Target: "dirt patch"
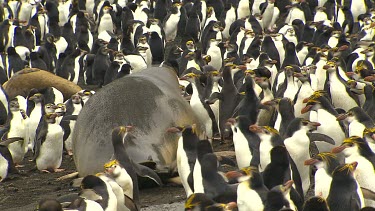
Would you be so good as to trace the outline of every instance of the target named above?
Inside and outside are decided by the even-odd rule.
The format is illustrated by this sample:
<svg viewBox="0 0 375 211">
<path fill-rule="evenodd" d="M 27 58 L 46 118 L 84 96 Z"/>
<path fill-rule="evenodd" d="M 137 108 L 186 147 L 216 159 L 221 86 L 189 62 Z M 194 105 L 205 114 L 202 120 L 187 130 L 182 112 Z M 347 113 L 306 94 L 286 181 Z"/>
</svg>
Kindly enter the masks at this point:
<svg viewBox="0 0 375 211">
<path fill-rule="evenodd" d="M 63 195 L 79 192 L 79 188 L 73 188 L 71 185 L 72 180 L 56 181 L 56 179 L 62 176 L 76 171 L 73 159 L 67 155 L 64 155 L 61 167 L 66 170 L 64 172 L 54 173 L 41 173 L 38 171 L 30 171 L 35 167 L 35 163 L 28 160 L 32 158 L 32 153 L 28 153 L 21 165 L 25 165 L 19 169 L 23 175 L 15 175 L 14 177 L 0 183 L 0 210 L 9 211 L 23 210 L 21 211 L 33 210 L 36 208 L 36 204 L 39 200 L 47 198 L 56 198 Z M 171 184 L 167 184 L 163 187 L 141 189 L 140 194 L 141 203 L 143 208 L 148 208 L 145 210 L 160 210 L 159 208 L 153 209 L 151 208 L 155 205 L 160 205 L 167 206 L 170 204 L 174 205 L 177 202 L 182 202 L 186 199 L 185 192 L 182 186 L 178 186 Z M 220 151 L 233 150 L 233 146 L 229 143 L 220 144 L 217 142 L 213 143 L 215 151 Z M 163 208 L 163 210 L 176 210 L 173 208 Z"/>
</svg>

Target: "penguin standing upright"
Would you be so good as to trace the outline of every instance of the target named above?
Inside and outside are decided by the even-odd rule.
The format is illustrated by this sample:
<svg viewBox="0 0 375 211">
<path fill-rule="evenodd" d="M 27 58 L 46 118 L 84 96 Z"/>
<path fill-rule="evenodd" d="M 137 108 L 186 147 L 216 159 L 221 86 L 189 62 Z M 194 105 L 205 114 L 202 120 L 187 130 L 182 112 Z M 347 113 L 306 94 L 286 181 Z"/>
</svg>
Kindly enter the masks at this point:
<svg viewBox="0 0 375 211">
<path fill-rule="evenodd" d="M 299 118 L 296 118 L 289 124 L 288 129 L 286 134 L 287 138 L 283 141 L 290 155 L 292 161 L 295 163 L 297 172 L 293 172 L 293 175 L 299 175 L 301 183 L 302 189 L 302 196 L 305 196 L 309 188 L 311 183 L 310 178 L 310 171 L 309 167 L 304 166 L 304 163 L 300 160 L 306 160 L 310 158 L 309 152 L 309 148 L 310 142 L 315 141 L 324 141 L 333 145 L 334 141 L 329 137 L 320 135 L 316 133 L 312 133 L 310 132 L 317 130 L 321 123 L 313 122 Z M 297 192 L 301 190 L 297 188 Z"/>
<path fill-rule="evenodd" d="M 275 146 L 275 147 L 271 149 L 270 153 L 271 161 L 267 166 L 263 172 L 262 175 L 265 186 L 269 189 L 271 189 L 274 187 L 282 184 L 290 178 L 290 170 L 289 155 L 285 146 Z"/>
<path fill-rule="evenodd" d="M 372 128 L 375 126 L 373 121 L 370 116 L 368 116 L 362 108 L 358 107 L 354 107 L 344 114 L 340 114 L 337 118 L 338 121 L 344 120 L 349 123 L 348 128 L 348 136 L 356 136 L 363 137 L 364 131 L 367 128 Z"/>
<path fill-rule="evenodd" d="M 2 137 L 3 139 L 16 138 L 20 138 L 24 139 L 16 142 L 11 143 L 7 146 L 12 156 L 13 160 L 13 161 L 16 165 L 20 163 L 23 159 L 25 154 L 27 151 L 27 146 L 28 142 L 25 139 L 25 131 L 24 119 L 20 111 L 20 107 L 17 100 L 12 100 L 10 103 L 10 113 L 8 116 L 8 123 L 4 126 L 9 129 L 8 130 Z"/>
<path fill-rule="evenodd" d="M 310 159 L 309 160 L 305 160 L 304 164 L 307 165 L 314 165 L 317 169 L 314 176 L 315 186 L 314 190 L 316 195 L 320 196 L 325 199 L 328 197 L 330 189 L 330 185 L 332 181 L 332 176 L 333 172 L 340 163 L 337 156 L 335 154 L 327 152 L 323 152 L 316 155 Z"/>
<path fill-rule="evenodd" d="M 177 150 L 177 165 L 179 176 L 180 177 L 187 196 L 187 197 L 194 193 L 193 192 L 190 187 L 188 183 L 188 178 L 189 174 L 193 171 L 195 162 L 197 157 L 196 152 L 197 143 L 199 142 L 199 139 L 195 133 L 196 127 L 195 125 L 191 126 L 181 128 L 175 127 L 167 129 L 167 132 L 174 133 L 178 133 L 179 138 Z"/>
<path fill-rule="evenodd" d="M 191 73 L 184 75 L 182 79 L 188 80 L 191 84 L 193 89 L 193 93 L 190 102 L 190 104 L 200 121 L 203 126 L 204 124 L 205 130 L 205 135 L 210 139 L 212 139 L 213 135 L 214 127 L 215 129 L 216 125 L 215 117 L 209 105 L 204 102 L 205 97 L 204 87 L 200 84 L 199 77 L 197 74 Z"/>
<path fill-rule="evenodd" d="M 58 116 L 54 113 L 48 113 L 50 114 L 45 114 L 43 118 L 46 122 L 38 132 L 36 135 L 34 150 L 34 156 L 36 160 L 36 164 L 39 171 L 56 172 L 63 171 L 63 169 L 58 169 L 61 165 L 62 160 L 63 144 L 63 131 L 60 125 L 56 124 L 55 119 Z"/>
<path fill-rule="evenodd" d="M 26 140 L 26 141 L 29 145 L 29 149 L 33 150 L 34 148 L 34 141 L 36 137 L 36 130 L 42 118 L 45 113 L 44 108 L 44 96 L 40 93 L 31 94 L 33 93 L 31 92 L 38 92 L 36 91 L 32 91 L 30 92 L 30 96 L 28 99 L 28 103 L 27 110 L 26 112 L 28 117 L 29 117 L 25 125 L 26 135 L 25 134 Z M 31 105 L 35 106 L 31 108 Z"/>
<path fill-rule="evenodd" d="M 339 165 L 334 171 L 332 175 L 332 181 L 329 194 L 327 200 L 330 210 L 335 211 L 350 211 L 359 210 L 366 205 L 364 205 L 363 196 L 359 186 L 353 174 L 356 169 L 358 164 L 356 161 L 352 163 Z"/>
<path fill-rule="evenodd" d="M 207 50 L 207 55 L 210 55 L 211 57 L 211 61 L 207 64 L 213 66 L 216 70 L 220 70 L 222 66 L 223 61 L 222 60 L 221 49 L 218 47 L 220 40 L 212 39 L 211 38 L 209 46 Z"/>
<path fill-rule="evenodd" d="M 95 60 L 94 60 L 92 72 L 93 72 L 93 78 L 99 86 L 102 86 L 104 82 L 104 78 L 106 70 L 107 70 L 110 65 L 110 62 L 108 52 L 109 51 L 107 47 L 106 46 L 102 46 L 98 51 L 95 56 Z"/>
<path fill-rule="evenodd" d="M 242 182 L 238 185 L 237 192 L 237 205 L 239 210 L 263 210 L 266 199 L 268 188 L 264 185 L 262 177 L 260 173 L 255 171 L 248 171 L 250 172 L 249 179 Z M 252 200 L 250 201 L 247 199 L 251 198 Z"/>
<path fill-rule="evenodd" d="M 65 115 L 78 115 L 80 112 L 83 106 L 83 103 L 82 98 L 78 93 L 73 95 L 72 95 L 70 99 L 65 102 L 66 107 L 66 111 Z"/>
<path fill-rule="evenodd" d="M 177 34 L 177 30 L 178 30 L 177 26 L 180 20 L 181 13 L 178 7 L 174 5 L 173 5 L 164 20 L 163 28 L 165 33 L 165 38 L 167 42 L 172 41 L 176 38 Z"/>
<path fill-rule="evenodd" d="M 359 186 L 373 192 L 375 191 L 375 183 L 373 178 L 375 178 L 374 168 L 375 164 L 375 155 L 372 151 L 367 143 L 363 138 L 356 136 L 352 136 L 347 138 L 343 141 L 342 145 L 334 148 L 332 150 L 333 153 L 340 153 L 342 152 L 345 156 L 345 163 L 358 162 L 356 168 L 357 174 L 356 172 L 355 177 L 359 184 Z M 366 206 L 375 206 L 375 200 L 365 199 Z M 362 207 L 365 204 L 361 203 Z"/>
<path fill-rule="evenodd" d="M 8 148 L 0 143 L 0 182 L 7 178 L 9 174 L 18 172 L 17 171 L 17 169 L 15 167 L 12 157 L 11 153 L 10 153 Z"/>
</svg>

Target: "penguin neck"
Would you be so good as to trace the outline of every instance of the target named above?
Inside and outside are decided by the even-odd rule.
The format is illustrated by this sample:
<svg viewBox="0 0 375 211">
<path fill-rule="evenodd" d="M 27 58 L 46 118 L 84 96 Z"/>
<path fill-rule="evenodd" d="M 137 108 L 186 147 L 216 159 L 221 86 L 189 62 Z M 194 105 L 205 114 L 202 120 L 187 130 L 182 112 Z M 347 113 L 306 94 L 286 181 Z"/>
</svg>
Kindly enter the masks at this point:
<svg viewBox="0 0 375 211">
<path fill-rule="evenodd" d="M 261 101 L 262 103 L 268 101 L 272 100 L 274 98 L 273 95 L 273 94 L 270 88 L 268 86 L 267 88 L 263 88 L 262 91 L 263 93 L 263 97 Z"/>
</svg>

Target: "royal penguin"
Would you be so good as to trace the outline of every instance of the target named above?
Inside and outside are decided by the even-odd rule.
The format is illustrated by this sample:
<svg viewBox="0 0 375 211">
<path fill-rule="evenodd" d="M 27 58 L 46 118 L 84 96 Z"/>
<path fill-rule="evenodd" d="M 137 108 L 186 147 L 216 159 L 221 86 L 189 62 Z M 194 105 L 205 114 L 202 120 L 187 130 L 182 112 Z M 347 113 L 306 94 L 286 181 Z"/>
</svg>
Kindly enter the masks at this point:
<svg viewBox="0 0 375 211">
<path fill-rule="evenodd" d="M 347 122 L 348 124 L 348 136 L 358 136 L 363 137 L 364 130 L 367 128 L 372 128 L 375 126 L 373 121 L 370 116 L 368 116 L 362 108 L 358 107 L 353 107 L 344 114 L 340 114 L 337 118 L 338 122 L 343 120 Z"/>
<path fill-rule="evenodd" d="M 236 186 L 230 186 L 218 172 L 218 163 L 217 156 L 213 153 L 208 153 L 203 155 L 200 161 L 201 168 L 202 182 L 204 193 L 210 198 L 220 203 L 228 203 L 236 200 L 237 198 Z"/>
<path fill-rule="evenodd" d="M 271 149 L 270 154 L 271 162 L 267 165 L 262 173 L 262 176 L 264 184 L 268 189 L 271 189 L 276 186 L 283 184 L 288 180 L 290 179 L 290 168 L 289 155 L 285 146 L 279 145 Z"/>
<path fill-rule="evenodd" d="M 290 198 L 290 194 L 292 186 L 294 183 L 291 179 L 283 184 L 276 186 L 273 188 L 267 193 L 266 202 L 264 206 L 264 211 L 267 211 L 280 210 L 283 208 L 288 208 L 291 210 L 297 210 L 298 208 Z M 300 206 L 299 209 L 301 208 Z"/>
<path fill-rule="evenodd" d="M 71 81 L 76 84 L 78 83 L 79 77 L 81 72 L 82 62 L 82 56 L 84 56 L 87 52 L 77 48 L 66 58 L 62 64 L 62 67 L 59 69 L 62 71 L 57 71 L 56 74 L 57 75 L 61 77 Z"/>
<path fill-rule="evenodd" d="M 358 98 L 349 90 L 347 88 L 346 84 L 341 77 L 338 71 L 337 65 L 333 62 L 328 62 L 324 67 L 323 65 L 323 69 L 327 70 L 328 74 L 329 90 L 327 90 L 330 94 L 332 100 L 332 104 L 337 108 L 341 108 L 347 111 L 352 108 L 358 106 L 359 104 Z"/>
<path fill-rule="evenodd" d="M 303 206 L 303 207 L 302 211 L 313 211 L 317 210 L 322 211 L 328 211 L 330 210 L 327 203 L 326 199 L 320 196 L 313 196 L 306 200 Z"/>
<path fill-rule="evenodd" d="M 78 115 L 80 112 L 83 106 L 83 104 L 82 97 L 77 93 L 75 94 L 73 94 L 70 99 L 65 102 L 66 107 L 66 111 L 65 115 Z"/>
<path fill-rule="evenodd" d="M 117 208 L 117 200 L 116 196 L 111 187 L 107 182 L 103 180 L 99 177 L 94 175 L 89 175 L 85 177 L 84 177 L 82 181 L 81 182 L 81 187 L 82 189 L 81 194 L 86 194 L 88 193 L 90 189 L 100 197 L 97 197 L 101 199 L 99 203 L 103 210 L 107 211 L 112 210 L 116 210 Z"/>
<path fill-rule="evenodd" d="M 63 138 L 64 146 L 65 149 L 68 155 L 73 155 L 73 143 L 72 136 L 76 122 L 78 115 L 65 115 L 57 122 L 62 128 L 64 132 Z M 61 103 L 61 106 L 64 106 L 65 108 L 65 104 Z"/>
<path fill-rule="evenodd" d="M 5 90 L 3 86 L 1 84 L 0 89 L 0 120 L 0 124 L 5 124 L 7 120 L 7 117 L 9 113 L 9 99 L 8 95 Z"/>
<path fill-rule="evenodd" d="M 233 134 L 233 140 L 235 151 L 237 164 L 239 168 L 244 168 L 250 166 L 258 166 L 260 161 L 260 154 L 259 150 L 260 140 L 259 136 L 250 130 L 249 131 L 249 126 L 253 123 L 245 116 L 239 116 L 237 117 L 228 119 L 227 124 L 231 127 Z"/>
<path fill-rule="evenodd" d="M 12 156 L 6 144 L 0 142 L 0 182 L 6 179 L 10 174 L 18 172 L 13 161 Z"/>
<path fill-rule="evenodd" d="M 63 144 L 63 131 L 60 125 L 55 124 L 55 118 L 58 116 L 54 113 L 44 114 L 43 119 L 46 123 L 40 129 L 36 134 L 34 149 L 34 157 L 36 161 L 37 169 L 40 171 L 53 172 L 57 172 L 65 170 L 63 169 L 58 169 L 61 165 L 62 160 Z"/>
<path fill-rule="evenodd" d="M 177 34 L 178 27 L 177 26 L 180 20 L 181 13 L 179 8 L 177 6 L 173 5 L 169 11 L 167 15 L 164 20 L 163 27 L 165 34 L 165 38 L 167 42 L 172 41 L 176 38 Z"/>
<path fill-rule="evenodd" d="M 329 194 L 327 200 L 330 210 L 334 211 L 345 210 L 349 211 L 355 210 L 359 210 L 365 206 L 362 193 L 358 183 L 355 178 L 354 174 L 356 169 L 358 165 L 358 162 L 352 162 L 354 163 L 343 164 L 339 165 L 334 171 L 332 175 L 332 180 Z"/>
<path fill-rule="evenodd" d="M 262 177 L 260 173 L 254 170 L 253 171 L 249 171 L 250 175 L 247 176 L 249 177 L 247 180 L 243 181 L 238 185 L 237 190 L 237 205 L 239 210 L 263 210 L 264 208 L 264 204 L 265 204 L 268 191 L 269 191 L 267 187 L 264 185 Z M 252 200 L 250 201 L 247 199 L 251 198 Z"/>
<path fill-rule="evenodd" d="M 188 183 L 188 178 L 189 174 L 193 171 L 195 162 L 197 157 L 196 151 L 197 143 L 200 141 L 196 133 L 196 125 L 186 126 L 181 128 L 179 127 L 173 127 L 166 130 L 170 133 L 176 133 L 179 138 L 177 150 L 177 169 L 187 196 L 188 198 L 193 192 Z"/>
<path fill-rule="evenodd" d="M 207 64 L 213 66 L 216 70 L 220 70 L 222 66 L 223 62 L 221 51 L 220 47 L 218 45 L 221 40 L 211 39 L 209 45 L 208 49 L 206 54 L 211 56 L 211 61 Z"/>
<path fill-rule="evenodd" d="M 374 192 L 375 187 L 375 183 L 374 183 L 372 178 L 374 178 L 375 174 L 373 170 L 375 162 L 375 155 L 372 151 L 367 143 L 363 138 L 356 136 L 352 136 L 347 138 L 343 141 L 342 145 L 334 148 L 332 150 L 333 153 L 343 153 L 345 157 L 345 163 L 349 164 L 357 161 L 356 169 L 357 173 L 355 173 L 355 178 L 358 182 L 360 187 L 368 190 Z M 365 199 L 366 206 L 374 206 L 374 201 L 369 199 Z M 361 203 L 362 207 L 365 204 Z"/>
<path fill-rule="evenodd" d="M 206 99 L 204 87 L 201 85 L 200 80 L 200 76 L 194 73 L 189 73 L 185 75 L 180 79 L 187 80 L 191 83 L 193 89 L 193 93 L 190 102 L 190 104 L 193 110 L 197 115 L 198 116 L 200 121 L 205 127 L 205 135 L 210 139 L 212 139 L 213 135 L 214 128 L 217 127 L 214 114 L 211 109 L 209 105 L 205 103 L 205 97 Z"/>
<path fill-rule="evenodd" d="M 325 199 L 327 198 L 330 190 L 330 185 L 332 181 L 332 176 L 333 172 L 336 168 L 336 167 L 340 165 L 340 162 L 338 158 L 335 154 L 328 152 L 321 152 L 314 156 L 310 159 L 304 161 L 304 165 L 311 166 L 315 166 L 317 169 L 314 176 L 314 183 L 315 185 L 314 190 L 314 194 L 315 196 L 319 196 Z"/>
<path fill-rule="evenodd" d="M 294 180 L 302 182 L 301 183 L 302 192 L 300 192 L 300 195 L 305 196 L 309 188 L 311 183 L 310 178 L 310 170 L 308 166 L 304 166 L 304 163 L 300 160 L 306 160 L 310 158 L 309 152 L 309 148 L 310 142 L 319 141 L 323 141 L 333 145 L 334 141 L 330 137 L 320 134 L 310 132 L 316 131 L 319 126 L 322 126 L 317 122 L 312 122 L 300 118 L 296 118 L 289 124 L 286 135 L 287 138 L 283 141 L 290 155 L 291 159 L 296 166 L 296 168 L 291 171 L 298 171 L 293 173 L 293 177 L 299 176 L 298 180 L 296 179 Z M 297 188 L 297 191 L 300 191 L 301 189 Z"/>
<path fill-rule="evenodd" d="M 155 31 L 151 31 L 153 32 L 148 32 L 150 33 L 148 41 L 149 47 L 150 45 L 150 50 L 152 54 L 152 64 L 161 64 L 164 60 L 164 39 L 163 35 Z"/>
<path fill-rule="evenodd" d="M 274 28 L 274 25 L 280 14 L 280 13 L 279 9 L 275 6 L 275 0 L 267 0 L 265 8 L 262 14 L 263 18 L 263 27 L 265 31 L 273 32 Z"/>
<path fill-rule="evenodd" d="M 283 140 L 279 134 L 278 131 L 271 127 L 267 126 L 263 126 L 251 125 L 250 127 L 249 125 L 249 130 L 256 134 L 259 137 L 260 141 L 259 150 L 260 156 L 260 160 L 259 171 L 262 172 L 264 171 L 267 165 L 271 162 L 270 152 L 274 146 L 284 145 Z"/>
<path fill-rule="evenodd" d="M 33 95 L 33 92 L 38 92 L 36 91 L 31 91 L 29 95 L 28 101 L 27 104 L 27 109 L 26 113 L 29 118 L 27 120 L 25 124 L 26 139 L 25 140 L 29 145 L 29 149 L 34 149 L 34 141 L 36 137 L 36 131 L 39 124 L 42 118 L 45 113 L 44 108 L 44 96 L 40 93 L 34 93 Z"/>
<path fill-rule="evenodd" d="M 317 142 L 316 144 L 319 152 L 329 152 L 335 146 L 340 146 L 345 137 L 345 130 L 342 125 L 336 119 L 338 112 L 334 109 L 333 105 L 329 102 L 328 98 L 323 95 L 322 93 L 314 92 L 314 94 L 305 100 L 306 105 L 301 111 L 302 114 L 311 111 L 315 111 L 313 119 L 310 114 L 310 119 L 313 121 L 319 122 L 321 126 L 315 131 L 318 133 L 324 134 L 330 137 L 335 141 L 334 146 L 330 144 L 323 142 Z"/>
<path fill-rule="evenodd" d="M 115 176 L 114 175 L 109 173 L 107 170 L 111 171 L 111 167 L 115 169 L 112 170 L 116 170 L 117 169 L 121 166 L 118 166 L 118 161 L 116 165 L 116 163 L 108 169 L 109 168 L 105 168 L 107 172 L 103 173 L 99 173 L 95 175 L 97 176 L 109 185 L 113 192 L 116 198 L 117 202 L 117 210 L 135 210 L 136 208 L 134 203 L 131 198 L 125 195 L 124 192 L 123 188 L 118 184 L 116 178 L 115 177 L 118 176 L 122 176 L 122 179 L 125 179 L 123 175 L 119 175 L 120 172 L 117 171 Z M 130 177 L 131 176 L 127 175 L 126 179 L 129 179 Z M 115 160 L 114 160 L 115 163 L 117 161 Z M 112 162 L 114 162 L 113 161 L 109 161 Z"/>
<path fill-rule="evenodd" d="M 8 148 L 12 156 L 13 160 L 13 161 L 16 165 L 21 163 L 27 150 L 27 146 L 28 142 L 25 139 L 25 121 L 22 114 L 21 113 L 19 104 L 17 100 L 12 100 L 10 103 L 10 113 L 8 116 L 8 120 L 6 125 L 4 126 L 7 128 L 7 132 L 2 136 L 2 139 L 17 138 L 24 139 L 11 143 L 9 143 Z"/>
<path fill-rule="evenodd" d="M 233 81 L 232 77 L 236 72 L 233 71 L 232 68 L 233 65 L 228 65 L 224 67 L 222 74 L 223 80 L 223 84 L 221 92 L 219 93 L 216 92 L 211 94 L 211 95 L 207 102 L 211 104 L 215 102 L 217 100 L 219 100 L 219 125 L 218 123 L 220 134 L 221 132 L 221 140 L 224 141 L 225 124 L 226 124 L 227 119 L 231 118 L 233 114 L 234 110 L 238 104 L 240 99 L 239 100 L 238 92 Z"/>
<path fill-rule="evenodd" d="M 133 189 L 131 190 L 133 195 L 132 200 L 134 201 L 135 205 L 138 209 L 140 205 L 139 202 L 139 197 L 138 180 L 137 175 L 150 178 L 156 182 L 161 185 L 162 183 L 160 179 L 156 173 L 147 167 L 136 163 L 131 160 L 126 153 L 125 146 L 135 138 L 133 134 L 129 134 L 129 132 L 125 126 L 120 126 L 112 129 L 112 143 L 114 150 L 114 157 L 118 162 L 122 168 L 124 168 L 131 178 L 132 182 Z"/>
<path fill-rule="evenodd" d="M 237 11 L 237 19 L 242 19 L 247 17 L 250 16 L 250 12 L 251 12 L 250 8 L 250 4 L 249 0 L 240 0 L 238 4 Z"/>
</svg>

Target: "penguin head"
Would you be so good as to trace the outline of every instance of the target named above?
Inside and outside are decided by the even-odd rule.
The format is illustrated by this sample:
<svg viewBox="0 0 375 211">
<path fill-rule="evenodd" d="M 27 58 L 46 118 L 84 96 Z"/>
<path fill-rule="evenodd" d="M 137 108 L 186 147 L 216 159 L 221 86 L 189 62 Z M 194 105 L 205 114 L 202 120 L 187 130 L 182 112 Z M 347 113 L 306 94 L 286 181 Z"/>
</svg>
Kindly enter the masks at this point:
<svg viewBox="0 0 375 211">
<path fill-rule="evenodd" d="M 196 55 L 195 52 L 192 51 L 188 53 L 185 57 L 186 59 L 190 61 L 190 60 L 194 60 Z"/>
<path fill-rule="evenodd" d="M 189 51 L 195 51 L 195 46 L 194 41 L 190 40 L 186 42 L 186 46 Z"/>
<path fill-rule="evenodd" d="M 365 128 L 365 130 L 363 132 L 363 137 L 367 139 L 365 140 L 372 143 L 375 143 L 375 127 L 373 128 Z"/>
<path fill-rule="evenodd" d="M 364 50 L 359 53 L 361 53 L 366 55 L 366 57 L 372 57 L 370 56 L 374 55 L 374 48 L 371 46 L 368 47 Z"/>
<path fill-rule="evenodd" d="M 122 168 L 117 160 L 112 160 L 110 161 L 105 164 L 104 163 L 105 173 L 106 173 L 111 176 L 115 177 L 115 178 L 119 176 L 121 174 L 121 170 Z"/>
<path fill-rule="evenodd" d="M 85 176 L 81 182 L 81 189 L 92 189 L 99 186 L 105 186 L 105 185 L 104 181 L 99 178 L 98 176 L 92 175 L 87 175 L 86 178 Z"/>
<path fill-rule="evenodd" d="M 315 111 L 321 108 L 322 106 L 321 107 L 321 102 L 315 99 L 309 99 L 307 102 L 306 106 L 301 110 L 301 114 L 307 113 L 309 111 L 313 110 Z"/>
<path fill-rule="evenodd" d="M 37 208 L 38 211 L 63 211 L 62 206 L 57 200 L 53 199 L 43 199 L 38 203 Z"/>
<path fill-rule="evenodd" d="M 212 16 L 215 15 L 215 11 L 213 7 L 207 7 L 206 11 L 207 13 L 207 18 Z"/>
<path fill-rule="evenodd" d="M 291 36 L 295 36 L 295 32 L 294 28 L 290 27 L 292 28 L 287 29 L 287 35 Z"/>
<path fill-rule="evenodd" d="M 271 88 L 271 84 L 269 78 L 265 77 L 256 77 L 255 79 L 255 83 L 259 85 L 262 89 L 269 89 Z"/>
<path fill-rule="evenodd" d="M 192 72 L 191 72 L 189 73 L 188 73 L 181 77 L 180 80 L 184 80 L 188 81 L 192 83 L 195 83 L 195 79 L 200 77 L 199 76 L 199 75 Z"/>
<path fill-rule="evenodd" d="M 212 25 L 212 30 L 216 32 L 219 32 L 224 30 L 224 29 L 220 24 L 222 23 L 218 22 L 215 22 L 213 26 Z"/>
<path fill-rule="evenodd" d="M 34 101 L 36 103 L 42 102 L 44 98 L 43 94 L 39 93 L 36 93 L 30 97 L 29 100 Z"/>
<path fill-rule="evenodd" d="M 309 132 L 313 132 L 313 131 L 317 130 L 317 129 L 321 124 L 317 122 L 312 122 L 308 120 L 304 119 L 302 119 L 300 124 L 301 128 L 302 128 Z"/>
<path fill-rule="evenodd" d="M 365 148 L 367 146 L 368 148 L 367 142 L 366 144 L 365 140 L 358 136 L 352 136 L 347 138 L 346 138 L 341 145 L 332 149 L 332 152 L 335 153 L 341 153 L 341 152 L 347 157 L 352 156 L 350 155 L 360 154 L 360 152 L 361 148 Z"/>
<path fill-rule="evenodd" d="M 283 197 L 284 196 L 288 195 L 291 189 L 293 184 L 294 184 L 294 181 L 292 180 L 290 180 L 285 183 L 281 185 L 276 186 L 271 189 L 271 191 L 282 193 Z"/>
<path fill-rule="evenodd" d="M 66 105 L 63 103 L 58 103 L 56 106 L 56 108 L 55 112 L 60 116 L 64 115 L 66 111 Z"/>
<path fill-rule="evenodd" d="M 300 73 L 293 73 L 293 76 L 298 79 L 303 83 L 309 81 L 310 81 L 310 79 L 308 73 L 308 68 L 309 67 L 305 66 L 300 69 L 302 69 Z"/>
<path fill-rule="evenodd" d="M 342 164 L 336 167 L 336 168 L 333 173 L 333 177 L 340 179 L 344 179 L 349 177 L 353 178 L 354 171 L 355 171 L 358 165 L 358 162 L 354 162 L 352 163 Z"/>
<path fill-rule="evenodd" d="M 81 97 L 83 101 L 84 101 L 88 100 L 91 96 L 95 94 L 95 91 L 86 90 L 82 90 L 77 93 L 81 96 Z"/>
<path fill-rule="evenodd" d="M 305 208 L 302 210 L 313 210 L 328 211 L 330 210 L 328 206 L 327 201 L 326 202 L 325 198 L 318 196 L 312 196 L 314 197 L 311 197 L 307 200 L 306 200 L 303 206 Z"/>
<path fill-rule="evenodd" d="M 20 111 L 20 107 L 17 99 L 14 99 L 10 101 L 9 108 L 10 106 L 10 111 Z"/>
<path fill-rule="evenodd" d="M 333 61 L 329 61 L 328 63 L 327 61 L 327 64 L 323 66 L 323 70 L 324 68 L 327 72 L 332 73 L 330 72 L 335 72 L 337 68 L 337 64 Z"/>
<path fill-rule="evenodd" d="M 142 35 L 139 39 L 138 42 L 142 44 L 146 44 L 147 42 L 147 40 L 146 36 Z"/>
<path fill-rule="evenodd" d="M 340 38 L 341 35 L 341 31 L 335 31 L 337 30 L 331 32 L 331 37 Z"/>
<path fill-rule="evenodd" d="M 257 134 L 261 139 L 262 140 L 266 138 L 264 137 L 271 137 L 275 135 L 279 135 L 279 133 L 276 129 L 272 128 L 274 127 L 266 126 L 250 125 L 249 128 L 250 131 Z"/>
<path fill-rule="evenodd" d="M 45 103 L 44 109 L 45 107 L 45 112 L 48 113 L 55 113 L 55 111 L 57 108 L 57 106 L 53 103 L 47 103 L 46 105 Z"/>
<path fill-rule="evenodd" d="M 336 160 L 338 163 L 337 158 L 337 156 L 333 153 L 327 152 L 323 152 L 314 156 L 310 159 L 304 161 L 304 165 L 313 165 L 317 167 L 317 169 L 319 169 L 323 168 L 327 169 L 327 166 L 332 163 L 332 161 Z"/>
<path fill-rule="evenodd" d="M 256 34 L 252 31 L 254 30 L 246 30 L 245 34 L 246 38 L 255 38 Z"/>
<path fill-rule="evenodd" d="M 78 94 L 73 94 L 71 97 L 72 102 L 75 104 L 81 104 L 82 103 L 82 99 L 80 95 Z"/>
</svg>

